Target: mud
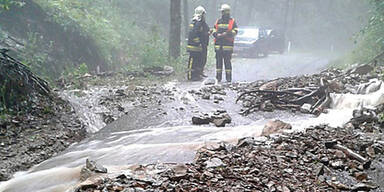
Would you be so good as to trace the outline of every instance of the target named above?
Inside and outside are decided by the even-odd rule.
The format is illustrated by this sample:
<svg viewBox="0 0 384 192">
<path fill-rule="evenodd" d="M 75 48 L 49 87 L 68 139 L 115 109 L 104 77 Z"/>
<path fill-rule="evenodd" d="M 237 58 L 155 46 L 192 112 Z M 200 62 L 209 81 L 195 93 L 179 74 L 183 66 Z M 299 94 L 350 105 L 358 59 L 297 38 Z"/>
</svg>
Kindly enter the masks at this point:
<svg viewBox="0 0 384 192">
<path fill-rule="evenodd" d="M 72 144 L 81 140 L 86 136 L 85 128 L 79 120 L 75 112 L 68 102 L 61 99 L 57 96 L 51 99 L 45 98 L 40 98 L 38 103 L 35 103 L 30 111 L 24 112 L 20 112 L 16 115 L 4 115 L 0 120 L 0 152 L 1 156 L 0 167 L 0 181 L 5 181 L 11 178 L 14 172 L 25 171 L 32 166 L 37 164 L 56 155 L 58 152 L 62 151 Z"/>
</svg>

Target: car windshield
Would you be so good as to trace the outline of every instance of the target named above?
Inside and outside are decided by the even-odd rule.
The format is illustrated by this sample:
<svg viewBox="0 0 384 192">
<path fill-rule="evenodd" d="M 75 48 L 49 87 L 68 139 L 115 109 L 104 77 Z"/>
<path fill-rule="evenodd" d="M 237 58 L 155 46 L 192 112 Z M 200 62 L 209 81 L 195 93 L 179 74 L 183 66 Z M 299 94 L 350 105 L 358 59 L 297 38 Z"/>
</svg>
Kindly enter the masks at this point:
<svg viewBox="0 0 384 192">
<path fill-rule="evenodd" d="M 259 34 L 260 30 L 256 28 L 252 29 L 254 28 L 240 28 L 236 39 L 241 40 L 257 40 L 259 38 Z"/>
</svg>

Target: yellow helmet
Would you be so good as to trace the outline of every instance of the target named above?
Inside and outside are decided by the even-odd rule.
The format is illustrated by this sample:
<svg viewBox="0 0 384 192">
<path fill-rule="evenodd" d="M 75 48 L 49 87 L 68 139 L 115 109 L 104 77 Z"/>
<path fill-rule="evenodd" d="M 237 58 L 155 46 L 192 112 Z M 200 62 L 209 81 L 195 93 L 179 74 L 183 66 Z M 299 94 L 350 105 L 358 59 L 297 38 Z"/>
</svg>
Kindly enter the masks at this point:
<svg viewBox="0 0 384 192">
<path fill-rule="evenodd" d="M 206 12 L 205 8 L 201 6 L 199 6 L 195 8 L 195 12 L 194 15 L 196 15 L 200 16 L 205 14 Z"/>
<path fill-rule="evenodd" d="M 230 13 L 231 9 L 231 7 L 227 4 L 223 4 L 220 9 L 220 11 L 228 13 Z"/>
</svg>

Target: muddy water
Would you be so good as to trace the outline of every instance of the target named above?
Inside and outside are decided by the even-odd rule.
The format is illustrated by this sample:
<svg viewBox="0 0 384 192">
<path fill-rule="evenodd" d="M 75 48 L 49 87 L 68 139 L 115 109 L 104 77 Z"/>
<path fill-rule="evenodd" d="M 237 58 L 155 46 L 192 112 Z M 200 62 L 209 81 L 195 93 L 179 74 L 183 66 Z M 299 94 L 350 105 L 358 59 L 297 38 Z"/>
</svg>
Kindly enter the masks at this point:
<svg viewBox="0 0 384 192">
<path fill-rule="evenodd" d="M 106 109 L 100 108 L 92 109 L 92 100 L 98 91 L 91 91 L 84 96 L 76 98 L 72 93 L 66 93 L 67 96 L 76 100 L 80 98 L 90 98 L 85 101 L 78 101 L 79 111 L 83 114 L 82 118 L 94 126 L 89 131 L 95 133 L 89 138 L 78 144 L 73 145 L 63 153 L 36 166 L 27 172 L 17 174 L 13 180 L 0 184 L 0 191 L 64 191 L 69 190 L 78 182 L 80 166 L 84 165 L 85 159 L 90 158 L 104 165 L 111 170 L 117 171 L 127 164 L 141 164 L 163 162 L 192 162 L 196 149 L 213 142 L 222 141 L 234 142 L 239 138 L 250 136 L 259 136 L 265 123 L 272 119 L 278 119 L 292 124 L 294 130 L 301 130 L 312 125 L 327 123 L 333 126 L 340 126 L 352 117 L 352 110 L 363 105 L 372 105 L 384 102 L 384 87 L 377 92 L 367 95 L 333 95 L 333 109 L 327 114 L 323 114 L 317 118 L 309 115 L 293 114 L 287 112 L 257 113 L 245 118 L 238 114 L 240 106 L 234 103 L 236 94 L 229 90 L 222 104 L 215 104 L 210 101 L 197 101 L 188 91 L 192 89 L 197 89 L 204 85 L 200 83 L 187 83 L 171 82 L 164 87 L 173 91 L 175 100 L 165 103 L 160 106 L 149 107 L 145 109 L 139 108 L 132 108 L 127 115 L 97 132 L 103 126 L 97 114 Z M 196 111 L 203 112 L 211 112 L 219 109 L 226 109 L 234 121 L 229 127 L 219 128 L 208 126 L 191 126 L 191 117 Z M 81 102 L 90 102 L 87 104 L 82 106 Z"/>
</svg>

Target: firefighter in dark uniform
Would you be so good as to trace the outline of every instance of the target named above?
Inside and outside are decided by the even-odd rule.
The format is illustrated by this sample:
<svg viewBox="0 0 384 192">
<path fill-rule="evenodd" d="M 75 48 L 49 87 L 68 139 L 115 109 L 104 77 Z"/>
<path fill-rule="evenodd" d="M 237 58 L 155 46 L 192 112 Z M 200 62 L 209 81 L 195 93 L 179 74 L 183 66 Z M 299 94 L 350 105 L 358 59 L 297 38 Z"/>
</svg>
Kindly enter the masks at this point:
<svg viewBox="0 0 384 192">
<path fill-rule="evenodd" d="M 205 25 L 207 25 L 205 21 L 205 15 L 206 11 L 205 10 L 202 6 L 200 6 L 195 9 L 195 13 L 191 23 L 189 27 L 188 43 L 187 50 L 190 54 L 188 65 L 188 73 L 187 78 L 188 80 L 197 81 L 201 80 L 201 76 L 203 69 L 203 47 L 208 45 L 207 44 L 206 40 L 207 42 L 206 36 L 204 31 Z M 209 32 L 209 27 L 208 30 Z"/>
<path fill-rule="evenodd" d="M 225 71 L 227 83 L 232 81 L 232 66 L 231 62 L 234 44 L 234 38 L 238 32 L 238 28 L 236 23 L 234 19 L 230 17 L 230 11 L 231 9 L 229 5 L 223 4 L 221 7 L 222 17 L 216 21 L 216 23 L 214 27 L 214 31 L 213 35 L 215 38 L 216 63 L 216 77 L 219 83 L 222 81 L 223 63 L 225 66 Z"/>
<path fill-rule="evenodd" d="M 202 45 L 202 62 L 201 69 L 200 73 L 201 77 L 207 77 L 204 73 L 204 71 L 207 61 L 208 50 L 209 40 L 211 33 L 210 27 L 208 25 L 204 20 L 203 24 L 203 28 Z"/>
</svg>

